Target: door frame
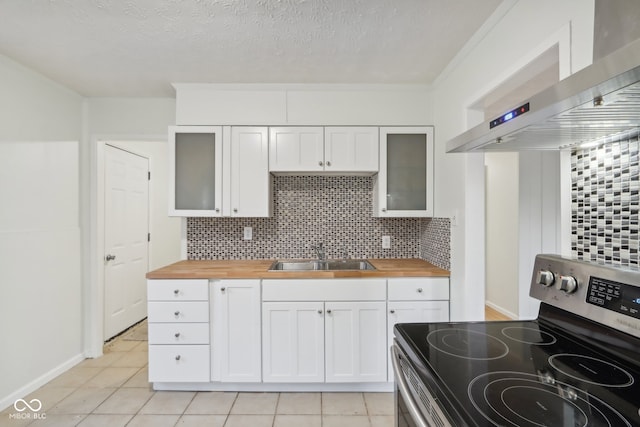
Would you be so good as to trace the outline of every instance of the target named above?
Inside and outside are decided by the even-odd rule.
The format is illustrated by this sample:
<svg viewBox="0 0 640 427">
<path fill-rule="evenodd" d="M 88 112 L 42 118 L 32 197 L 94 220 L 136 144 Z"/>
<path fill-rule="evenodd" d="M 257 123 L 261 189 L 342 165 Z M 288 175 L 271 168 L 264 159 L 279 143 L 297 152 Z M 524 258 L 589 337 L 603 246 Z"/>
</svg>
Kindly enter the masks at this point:
<svg viewBox="0 0 640 427">
<path fill-rule="evenodd" d="M 104 296 L 105 280 L 102 262 L 105 256 L 104 245 L 104 232 L 105 228 L 104 209 L 105 183 L 104 177 L 105 167 L 105 147 L 109 145 L 148 159 L 150 172 L 154 170 L 153 158 L 139 150 L 133 150 L 129 147 L 124 148 L 122 144 L 127 143 L 140 143 L 156 141 L 167 141 L 167 135 L 151 135 L 147 136 L 135 135 L 97 135 L 92 137 L 90 145 L 91 157 L 89 231 L 89 241 L 84 240 L 87 248 L 84 264 L 89 272 L 84 273 L 85 280 L 83 300 L 84 306 L 83 312 L 84 328 L 84 347 L 85 357 L 94 358 L 103 355 L 104 335 Z M 151 250 L 153 242 L 149 242 L 148 262 L 151 266 L 152 259 Z M 149 209 L 149 226 L 151 227 L 154 213 L 153 209 Z M 149 206 L 152 206 L 152 195 L 150 191 L 149 196 Z"/>
</svg>

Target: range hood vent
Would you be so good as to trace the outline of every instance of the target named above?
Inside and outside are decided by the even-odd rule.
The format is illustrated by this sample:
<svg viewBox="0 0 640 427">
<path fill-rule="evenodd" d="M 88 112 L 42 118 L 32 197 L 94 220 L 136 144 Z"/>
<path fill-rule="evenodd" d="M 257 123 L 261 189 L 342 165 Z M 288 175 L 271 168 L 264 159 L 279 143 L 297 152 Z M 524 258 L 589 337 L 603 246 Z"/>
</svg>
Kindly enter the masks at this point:
<svg viewBox="0 0 640 427">
<path fill-rule="evenodd" d="M 572 149 L 587 144 L 592 145 L 608 140 L 613 140 L 637 134 L 640 127 L 640 38 L 619 49 L 518 105 L 528 105 L 529 111 L 516 115 L 491 129 L 491 120 L 475 127 L 447 142 L 447 152 L 504 151 Z"/>
</svg>

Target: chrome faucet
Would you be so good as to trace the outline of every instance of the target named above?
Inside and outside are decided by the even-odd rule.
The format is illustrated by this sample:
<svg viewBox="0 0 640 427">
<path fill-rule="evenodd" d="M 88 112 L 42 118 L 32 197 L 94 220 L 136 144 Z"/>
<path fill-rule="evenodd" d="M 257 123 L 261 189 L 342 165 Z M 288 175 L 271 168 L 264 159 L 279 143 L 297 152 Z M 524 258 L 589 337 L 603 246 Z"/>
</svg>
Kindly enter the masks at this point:
<svg viewBox="0 0 640 427">
<path fill-rule="evenodd" d="M 312 246 L 311 248 L 316 251 L 317 256 L 318 260 L 323 261 L 327 260 L 326 259 L 326 254 L 325 249 L 322 242 L 316 246 Z"/>
</svg>

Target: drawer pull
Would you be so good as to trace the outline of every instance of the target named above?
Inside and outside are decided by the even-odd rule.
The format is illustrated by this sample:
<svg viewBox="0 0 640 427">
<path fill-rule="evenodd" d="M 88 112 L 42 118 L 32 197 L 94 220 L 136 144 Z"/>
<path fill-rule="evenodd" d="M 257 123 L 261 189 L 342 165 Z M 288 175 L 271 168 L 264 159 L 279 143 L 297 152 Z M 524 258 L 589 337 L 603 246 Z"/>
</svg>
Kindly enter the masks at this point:
<svg viewBox="0 0 640 427">
<path fill-rule="evenodd" d="M 180 355 L 176 355 L 175 358 L 176 361 L 180 361 L 181 357 Z"/>
<path fill-rule="evenodd" d="M 179 289 L 175 289 L 174 291 L 174 295 L 178 296 L 179 294 Z"/>
<path fill-rule="evenodd" d="M 392 314 L 396 313 L 395 312 L 395 310 L 391 309 L 390 312 Z"/>
<path fill-rule="evenodd" d="M 321 310 L 316 311 L 319 313 L 317 314 L 321 314 L 324 312 Z"/>
<path fill-rule="evenodd" d="M 222 287 L 221 289 L 221 293 L 222 291 L 224 293 L 226 289 L 226 287 Z"/>
<path fill-rule="evenodd" d="M 423 289 L 422 288 L 418 288 L 417 291 L 418 293 L 422 293 L 423 291 Z"/>
<path fill-rule="evenodd" d="M 180 315 L 180 311 L 175 311 L 174 313 L 175 317 L 178 317 Z"/>
<path fill-rule="evenodd" d="M 332 312 L 332 310 L 331 311 L 330 309 L 325 311 L 329 314 L 333 313 Z"/>
<path fill-rule="evenodd" d="M 181 332 L 176 332 L 175 334 L 175 338 L 179 338 L 181 334 L 179 333 Z"/>
</svg>

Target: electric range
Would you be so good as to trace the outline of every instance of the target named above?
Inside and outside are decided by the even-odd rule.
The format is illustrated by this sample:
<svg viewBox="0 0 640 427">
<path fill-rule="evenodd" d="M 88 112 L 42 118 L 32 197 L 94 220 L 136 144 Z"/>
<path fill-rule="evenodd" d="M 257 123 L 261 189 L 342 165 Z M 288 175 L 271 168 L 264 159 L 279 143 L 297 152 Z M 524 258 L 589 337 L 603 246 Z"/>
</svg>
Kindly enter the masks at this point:
<svg viewBox="0 0 640 427">
<path fill-rule="evenodd" d="M 536 259 L 529 295 L 542 301 L 537 320 L 523 321 L 397 324 L 394 329 L 396 339 L 392 349 L 396 383 L 396 426 L 444 427 L 529 426 L 571 427 L 594 426 L 640 426 L 640 272 L 579 261 L 551 255 L 538 255 Z"/>
</svg>

